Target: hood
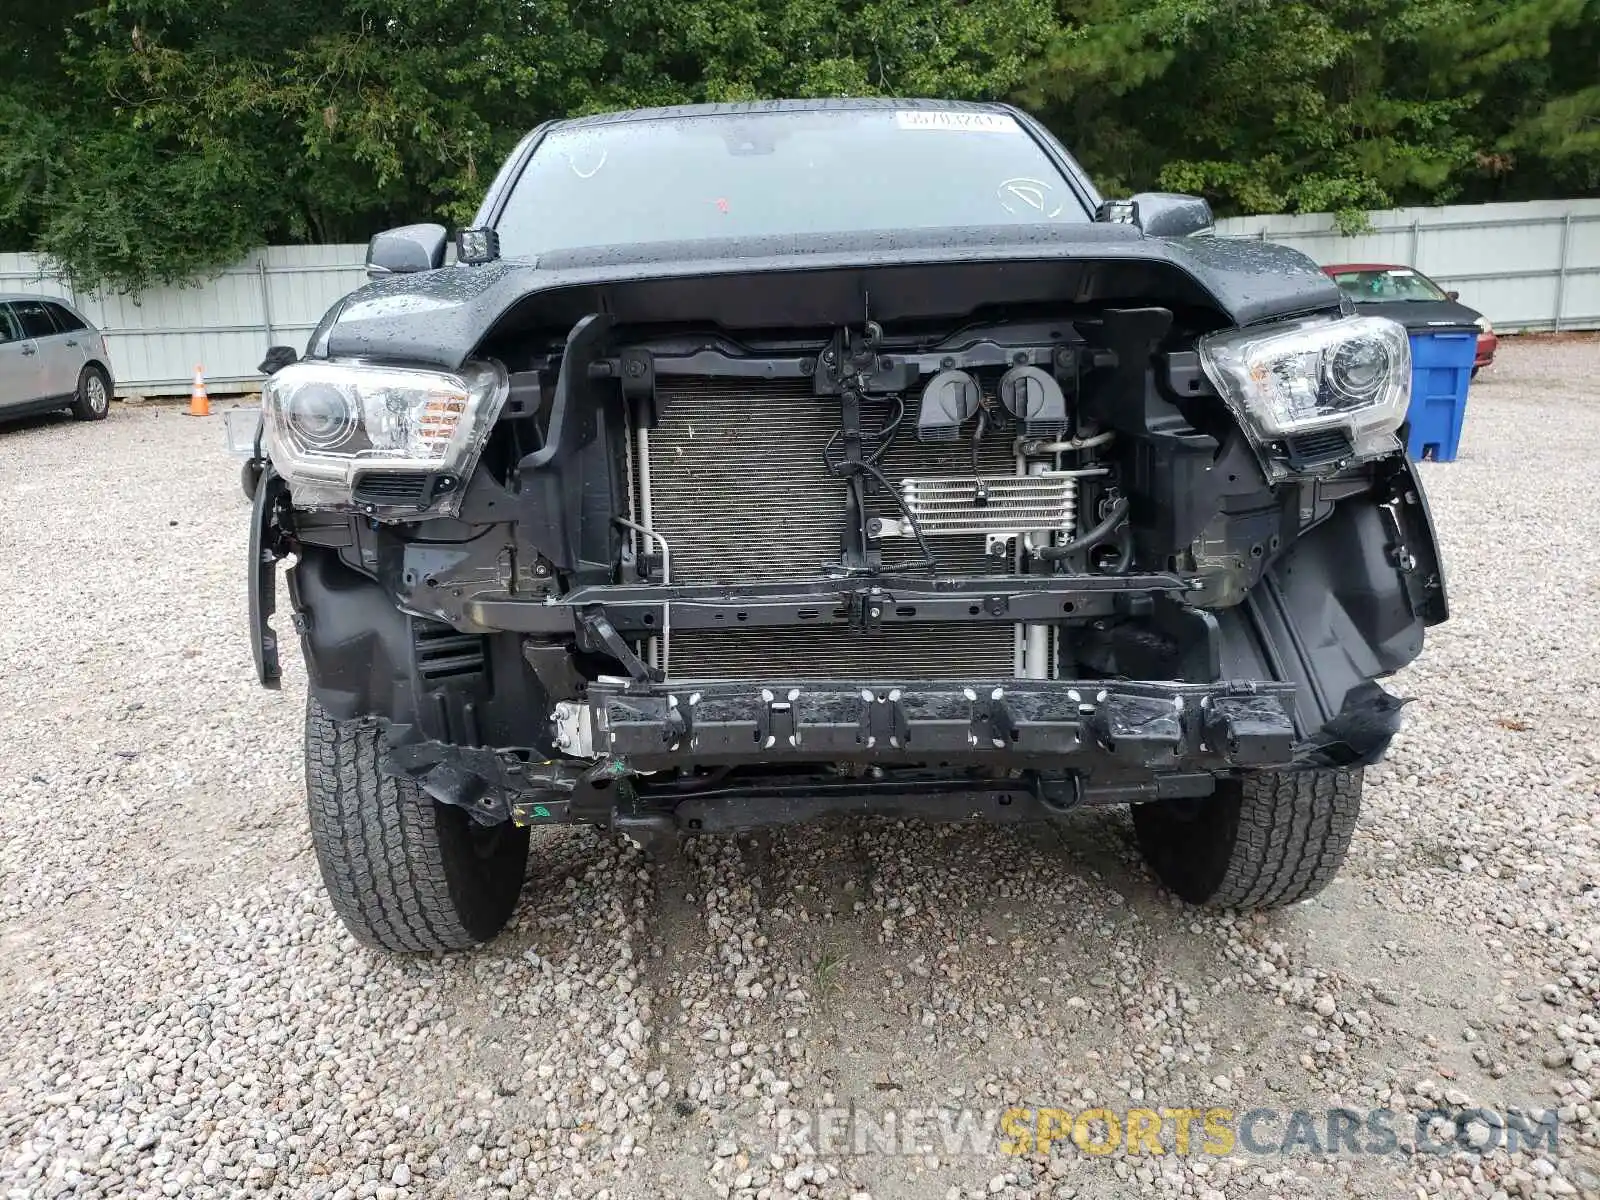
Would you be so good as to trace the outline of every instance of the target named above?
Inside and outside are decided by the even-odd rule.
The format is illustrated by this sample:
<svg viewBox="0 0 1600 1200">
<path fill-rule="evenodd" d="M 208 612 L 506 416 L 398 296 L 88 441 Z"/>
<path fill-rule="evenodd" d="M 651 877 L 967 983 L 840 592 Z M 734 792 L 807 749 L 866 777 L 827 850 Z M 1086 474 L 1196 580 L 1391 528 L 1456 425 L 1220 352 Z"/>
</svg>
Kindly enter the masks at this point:
<svg viewBox="0 0 1600 1200">
<path fill-rule="evenodd" d="M 1381 316 L 1394 320 L 1413 332 L 1425 332 L 1430 329 L 1474 327 L 1481 314 L 1465 305 L 1453 300 L 1413 300 L 1399 301 L 1355 302 L 1354 311 L 1363 316 Z"/>
<path fill-rule="evenodd" d="M 1393 322 L 1400 322 L 1413 333 L 1426 333 L 1430 330 L 1456 330 L 1477 325 L 1480 312 L 1456 301 L 1357 301 L 1354 310 L 1364 317 L 1386 317 Z"/>
<path fill-rule="evenodd" d="M 458 367 L 501 320 L 543 308 L 565 320 L 578 311 L 609 311 L 625 322 L 715 315 L 735 327 L 794 316 L 825 324 L 847 297 L 851 320 L 859 320 L 865 295 L 875 317 L 928 316 L 949 312 L 949 296 L 1067 301 L 1075 303 L 1152 302 L 1214 309 L 1228 324 L 1239 325 L 1340 307 L 1341 292 L 1310 258 L 1289 247 L 1211 237 L 1148 239 L 1130 225 L 1086 224 L 976 227 L 638 244 L 554 252 L 533 260 L 506 260 L 380 279 L 350 294 L 331 309 L 310 339 L 308 354 L 315 357 L 363 357 Z M 784 281 L 762 289 L 761 277 Z"/>
</svg>

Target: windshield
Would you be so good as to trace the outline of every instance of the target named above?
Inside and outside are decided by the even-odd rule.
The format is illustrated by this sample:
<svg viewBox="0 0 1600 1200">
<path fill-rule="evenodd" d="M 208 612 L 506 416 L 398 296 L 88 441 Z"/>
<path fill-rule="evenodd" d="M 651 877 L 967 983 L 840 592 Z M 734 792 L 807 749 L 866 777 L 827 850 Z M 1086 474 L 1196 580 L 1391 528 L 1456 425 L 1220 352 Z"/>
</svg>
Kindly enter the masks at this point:
<svg viewBox="0 0 1600 1200">
<path fill-rule="evenodd" d="M 497 223 L 503 256 L 534 256 L 550 250 L 645 242 L 1043 222 L 1087 223 L 1091 217 L 1043 149 L 1010 115 L 975 110 L 882 109 L 806 110 L 651 119 L 557 129 L 542 140 L 513 188 Z"/>
<path fill-rule="evenodd" d="M 1448 299 L 1444 292 L 1428 279 L 1413 270 L 1405 268 L 1377 268 L 1347 272 L 1337 272 L 1334 276 L 1337 285 L 1357 303 L 1368 303 L 1402 301 L 1442 301 Z"/>
</svg>

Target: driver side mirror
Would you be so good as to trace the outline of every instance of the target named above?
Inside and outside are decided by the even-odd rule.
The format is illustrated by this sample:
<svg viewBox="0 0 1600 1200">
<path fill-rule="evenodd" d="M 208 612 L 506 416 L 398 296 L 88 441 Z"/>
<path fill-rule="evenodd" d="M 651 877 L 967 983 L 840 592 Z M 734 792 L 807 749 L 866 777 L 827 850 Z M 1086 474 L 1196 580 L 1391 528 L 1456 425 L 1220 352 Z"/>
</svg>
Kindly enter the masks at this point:
<svg viewBox="0 0 1600 1200">
<path fill-rule="evenodd" d="M 1452 301 L 1458 301 L 1460 297 L 1460 294 L 1458 290 L 1450 290 L 1446 292 L 1447 298 Z"/>
<path fill-rule="evenodd" d="M 370 240 L 366 260 L 368 278 L 376 278 L 383 275 L 433 270 L 444 265 L 448 230 L 440 224 L 424 223 L 400 227 L 377 234 Z"/>
<path fill-rule="evenodd" d="M 1097 221 L 1134 224 L 1147 236 L 1165 238 L 1214 234 L 1214 218 L 1208 202 L 1204 198 L 1187 194 L 1153 192 L 1136 194 L 1129 199 L 1105 201 L 1096 215 Z"/>
</svg>

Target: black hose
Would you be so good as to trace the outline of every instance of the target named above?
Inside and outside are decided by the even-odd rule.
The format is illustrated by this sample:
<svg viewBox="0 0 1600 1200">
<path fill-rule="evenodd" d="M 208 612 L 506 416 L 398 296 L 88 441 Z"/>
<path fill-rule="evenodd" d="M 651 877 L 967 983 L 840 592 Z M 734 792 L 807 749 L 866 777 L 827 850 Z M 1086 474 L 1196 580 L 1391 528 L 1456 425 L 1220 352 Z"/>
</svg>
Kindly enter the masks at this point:
<svg viewBox="0 0 1600 1200">
<path fill-rule="evenodd" d="M 876 464 L 880 461 L 891 445 L 903 422 L 906 412 L 906 407 L 903 397 L 897 392 L 894 397 L 898 407 L 896 415 L 878 434 L 878 444 L 871 454 L 864 456 L 864 461 Z M 831 458 L 830 453 L 843 434 L 841 430 L 834 433 L 825 444 L 823 450 L 823 461 L 830 475 L 838 476 L 842 459 L 838 464 Z"/>
<path fill-rule="evenodd" d="M 917 517 L 905 501 L 902 495 L 893 487 L 880 469 L 872 462 L 864 462 L 860 465 L 864 471 L 871 475 L 890 496 L 906 518 L 924 558 L 924 562 L 928 569 L 937 571 L 937 562 L 923 532 Z"/>
<path fill-rule="evenodd" d="M 903 396 L 896 392 L 897 413 L 879 434 L 879 443 L 872 453 L 855 464 L 855 471 L 850 470 L 851 465 L 842 460 L 836 462 L 830 455 L 831 447 L 842 437 L 842 431 L 836 432 L 822 448 L 822 459 L 825 470 L 830 476 L 858 479 L 861 474 L 869 475 L 893 501 L 907 520 L 928 569 L 937 572 L 938 564 L 916 516 L 882 471 L 876 464 L 888 448 L 906 416 L 906 407 Z M 858 493 L 858 508 L 865 511 L 864 496 Z"/>
<path fill-rule="evenodd" d="M 1127 573 L 1131 566 L 1134 552 L 1134 546 L 1132 532 L 1130 527 L 1125 526 L 1121 532 L 1121 544 L 1118 559 L 1109 567 L 1104 569 L 1102 573 L 1110 575 L 1119 575 Z"/>
<path fill-rule="evenodd" d="M 1108 515 L 1085 534 L 1065 544 L 1040 548 L 1034 552 L 1036 557 L 1044 561 L 1058 561 L 1082 550 L 1107 537 L 1127 516 L 1129 504 L 1125 497 L 1114 502 Z"/>
<path fill-rule="evenodd" d="M 906 414 L 906 405 L 902 394 L 896 393 L 892 396 L 897 405 L 896 417 L 880 432 L 878 445 L 866 460 L 875 464 L 880 462 L 891 445 L 903 422 Z"/>
</svg>

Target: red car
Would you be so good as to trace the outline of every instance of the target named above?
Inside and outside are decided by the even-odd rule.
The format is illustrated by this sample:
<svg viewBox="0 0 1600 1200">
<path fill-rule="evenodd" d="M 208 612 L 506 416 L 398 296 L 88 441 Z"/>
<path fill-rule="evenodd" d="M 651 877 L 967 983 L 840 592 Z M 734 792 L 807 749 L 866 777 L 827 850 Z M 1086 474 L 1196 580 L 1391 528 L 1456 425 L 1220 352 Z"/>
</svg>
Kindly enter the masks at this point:
<svg viewBox="0 0 1600 1200">
<path fill-rule="evenodd" d="M 1445 290 L 1413 267 L 1393 264 L 1355 263 L 1328 265 L 1322 268 L 1364 312 L 1391 317 L 1413 331 L 1425 331 L 1428 327 L 1476 325 L 1478 333 L 1473 375 L 1492 362 L 1498 346 L 1498 339 L 1488 318 L 1459 302 L 1459 292 Z"/>
</svg>

